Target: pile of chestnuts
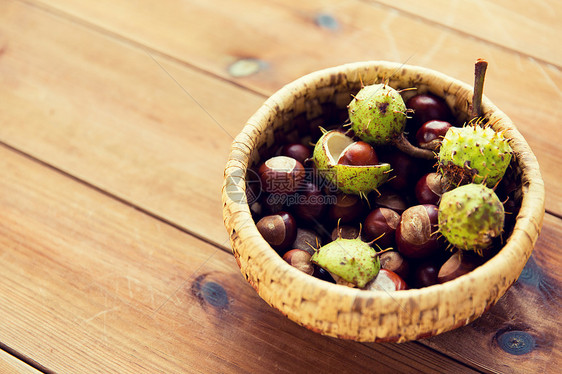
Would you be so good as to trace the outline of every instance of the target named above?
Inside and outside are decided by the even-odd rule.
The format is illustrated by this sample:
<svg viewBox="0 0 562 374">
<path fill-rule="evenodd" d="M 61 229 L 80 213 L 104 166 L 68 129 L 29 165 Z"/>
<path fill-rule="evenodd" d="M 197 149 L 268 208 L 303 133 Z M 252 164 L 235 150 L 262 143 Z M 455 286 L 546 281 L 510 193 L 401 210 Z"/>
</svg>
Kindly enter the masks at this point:
<svg viewBox="0 0 562 374">
<path fill-rule="evenodd" d="M 393 291 L 424 287 L 452 280 L 473 270 L 495 255 L 512 228 L 517 211 L 517 185 L 512 173 L 507 173 L 493 188 L 505 209 L 505 222 L 502 221 L 502 234 L 490 239 L 492 244 L 478 250 L 463 250 L 452 245 L 440 232 L 438 219 L 440 198 L 451 187 L 437 167 L 435 156 L 439 150 L 443 138 L 451 127 L 460 127 L 445 101 L 429 93 L 415 94 L 405 101 L 406 125 L 401 136 L 414 148 L 423 152 L 410 152 L 397 144 L 397 137 L 387 144 L 378 141 L 378 134 L 372 135 L 376 145 L 358 138 L 348 119 L 322 131 L 338 133 L 325 143 L 330 147 L 328 157 L 334 166 L 345 165 L 372 167 L 371 180 L 379 178 L 376 185 L 366 190 L 363 185 L 350 187 L 340 186 L 318 169 L 317 150 L 312 144 L 292 143 L 278 145 L 273 156 L 248 171 L 247 179 L 248 202 L 258 230 L 275 251 L 292 266 L 310 275 L 326 281 L 360 288 Z M 317 257 L 319 249 L 332 242 L 342 240 L 357 240 L 373 249 L 372 257 L 377 259 L 376 277 L 358 282 L 354 275 L 344 276 L 346 269 L 337 275 Z M 355 173 L 344 176 L 352 180 L 359 180 Z M 359 189 L 359 193 L 350 193 L 354 188 Z"/>
</svg>

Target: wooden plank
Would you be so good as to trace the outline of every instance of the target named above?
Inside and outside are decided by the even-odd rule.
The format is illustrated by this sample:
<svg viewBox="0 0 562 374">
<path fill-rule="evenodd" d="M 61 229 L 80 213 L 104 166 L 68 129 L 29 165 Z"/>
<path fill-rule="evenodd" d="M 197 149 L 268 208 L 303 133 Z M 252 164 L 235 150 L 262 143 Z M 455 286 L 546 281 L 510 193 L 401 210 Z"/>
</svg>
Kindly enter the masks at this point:
<svg viewBox="0 0 562 374">
<path fill-rule="evenodd" d="M 41 372 L 24 362 L 3 350 L 0 350 L 0 372 L 4 374 L 13 374 L 17 373 L 22 374 L 37 374 L 41 373 Z"/>
<path fill-rule="evenodd" d="M 509 0 L 497 1 L 481 0 L 454 2 L 443 0 L 433 0 L 421 2 L 413 0 L 400 1 L 382 0 L 368 1 L 368 3 L 380 3 L 416 18 L 442 25 L 462 33 L 465 33 L 501 47 L 513 50 L 531 57 L 560 67 L 562 60 L 562 48 L 553 45 L 552 41 L 557 40 L 562 33 L 562 24 L 560 20 L 562 13 L 562 4 L 555 0 L 546 0 L 535 2 L 531 7 L 528 1 L 520 0 Z"/>
<path fill-rule="evenodd" d="M 0 140 L 92 184 L 107 192 L 136 203 L 156 215 L 180 225 L 223 246 L 228 242 L 222 219 L 220 195 L 224 167 L 233 137 L 252 112 L 260 106 L 264 98 L 150 55 L 146 51 L 121 44 L 89 30 L 16 2 L 1 2 L 0 7 L 0 34 L 5 42 L 0 59 Z"/>
<path fill-rule="evenodd" d="M 485 57 L 491 62 L 484 92 L 512 118 L 535 152 L 541 165 L 546 185 L 548 211 L 562 215 L 562 192 L 557 183 L 557 165 L 562 155 L 558 142 L 558 120 L 562 115 L 559 104 L 562 83 L 561 62 L 554 66 L 543 64 L 529 57 L 481 42 L 471 36 L 445 30 L 440 26 L 407 16 L 393 10 L 356 1 L 263 2 L 255 0 L 240 2 L 192 2 L 164 1 L 155 6 L 148 0 L 133 3 L 108 1 L 80 2 L 58 0 L 48 2 L 31 1 L 49 12 L 75 17 L 75 21 L 109 34 L 114 38 L 122 38 L 156 50 L 216 75 L 267 95 L 293 79 L 320 68 L 347 62 L 374 59 L 401 61 L 429 67 L 472 84 L 473 64 L 476 57 Z M 80 77 L 82 84 L 101 81 L 95 70 L 106 70 L 120 58 L 131 67 L 125 88 L 120 80 L 113 83 L 122 90 L 118 97 L 130 97 L 139 100 L 135 92 L 150 92 L 150 86 L 158 82 L 151 73 L 155 69 L 148 64 L 135 70 L 145 56 L 84 31 L 72 24 L 52 19 L 33 10 L 9 3 L 13 16 L 3 16 L 4 34 L 16 44 L 29 44 L 29 39 L 36 40 L 36 33 L 49 36 L 40 50 L 30 50 L 30 55 L 9 70 L 12 78 L 41 69 L 59 69 L 61 61 L 50 49 L 64 52 L 72 65 L 63 67 L 72 72 L 64 78 L 75 86 L 72 77 Z M 127 176 L 133 187 L 112 175 L 113 181 L 95 181 L 104 175 L 98 170 L 88 173 L 81 167 L 86 161 L 73 154 L 59 154 L 66 149 L 59 144 L 56 151 L 34 152 L 41 158 L 52 162 L 112 191 L 184 226 L 198 224 L 147 200 L 155 195 L 141 188 L 147 184 Z M 236 100 L 236 108 L 225 107 L 229 100 L 214 100 L 216 93 L 197 96 L 210 113 L 221 118 L 220 122 L 231 133 L 237 133 L 246 117 L 253 113 L 260 98 Z M 114 108 L 109 98 L 89 97 L 96 103 L 93 107 L 103 104 L 106 115 L 142 127 L 147 121 L 121 107 Z M 182 131 L 170 123 L 187 123 L 188 119 L 175 120 L 172 115 L 189 116 L 189 108 L 185 106 L 180 109 L 169 107 L 155 106 L 150 116 L 166 120 L 171 133 Z M 9 137 L 4 129 L 0 136 L 15 147 L 36 150 L 37 144 L 27 144 L 32 140 Z M 72 142 L 78 144 L 88 141 L 86 134 L 92 127 L 81 128 L 79 123 L 74 123 Z M 76 63 L 91 55 L 106 57 L 87 63 L 94 66 L 94 71 L 77 68 Z M 29 87 L 17 78 L 13 78 L 27 96 L 37 95 L 36 87 Z M 213 133 L 200 135 L 204 143 L 212 140 L 221 149 L 227 149 L 226 142 L 217 142 Z M 258 63 L 245 65 L 246 69 L 233 69 L 236 63 L 248 57 L 258 59 Z M 36 26 L 23 33 L 18 18 L 27 19 Z M 60 101 L 76 93 L 62 90 L 59 94 Z M 238 122 L 221 117 L 226 113 L 238 116 Z M 190 75 L 186 70 L 175 69 L 173 75 Z M 45 115 L 34 126 L 42 127 L 49 117 Z M 34 81 L 46 86 L 45 78 L 35 77 Z M 96 118 L 100 113 L 87 112 L 86 118 Z M 18 106 L 38 105 L 19 100 Z M 229 25 L 227 33 L 215 25 Z M 134 81 L 133 73 L 143 77 L 142 81 Z M 82 119 L 87 108 L 82 107 L 79 115 Z M 196 154 L 213 151 L 200 148 Z M 208 234 L 207 228 L 192 226 Z M 133 152 L 129 160 L 141 157 Z M 466 22 L 480 23 L 480 19 L 471 19 Z M 156 154 L 165 158 L 165 149 Z M 87 43 L 75 42 L 79 39 L 88 39 Z M 253 105 L 245 106 L 245 100 L 250 100 Z M 411 35 L 424 35 L 417 39 Z M 127 149 L 134 147 L 129 141 Z M 124 135 L 128 139 L 135 134 Z M 209 200 L 216 206 L 218 201 Z"/>
<path fill-rule="evenodd" d="M 3 275 L 0 279 L 0 342 L 54 372 L 154 373 L 255 372 L 329 372 L 335 368 L 357 372 L 372 372 L 374 367 L 381 372 L 475 372 L 469 368 L 416 343 L 368 345 L 324 337 L 300 327 L 269 307 L 244 280 L 230 254 L 195 238 L 137 210 L 14 152 L 0 146 L 0 170 L 4 171 L 0 183 L 0 255 Z"/>
<path fill-rule="evenodd" d="M 469 364 L 478 363 L 482 369 L 492 373 L 559 373 L 562 362 L 562 331 L 560 327 L 560 317 L 562 313 L 562 275 L 559 270 L 562 263 L 562 255 L 559 249 L 562 229 L 562 219 L 547 215 L 545 219 L 545 225 L 532 256 L 519 279 L 501 299 L 498 303 L 479 319 L 465 327 L 422 341 L 425 344 Z"/>
</svg>

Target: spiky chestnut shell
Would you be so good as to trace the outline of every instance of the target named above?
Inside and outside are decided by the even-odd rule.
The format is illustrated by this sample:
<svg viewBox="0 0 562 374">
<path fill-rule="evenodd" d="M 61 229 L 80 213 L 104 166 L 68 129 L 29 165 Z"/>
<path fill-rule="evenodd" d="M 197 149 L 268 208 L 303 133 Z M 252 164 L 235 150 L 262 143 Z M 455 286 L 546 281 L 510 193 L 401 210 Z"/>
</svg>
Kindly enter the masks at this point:
<svg viewBox="0 0 562 374">
<path fill-rule="evenodd" d="M 370 192 L 376 189 L 389 178 L 390 165 L 386 163 L 370 166 L 341 165 L 337 163 L 342 152 L 350 145 L 354 143 L 353 139 L 341 132 L 333 130 L 327 132 L 322 135 L 316 144 L 313 153 L 313 160 L 319 173 L 331 183 L 340 191 L 346 194 L 353 194 L 365 197 Z"/>
<path fill-rule="evenodd" d="M 448 130 L 442 142 L 438 157 L 438 170 L 449 183 L 456 186 L 467 183 L 484 183 L 489 187 L 495 186 L 502 178 L 510 163 L 513 152 L 509 144 L 509 140 L 504 137 L 503 133 L 494 131 L 490 126 L 483 127 L 474 122 L 461 128 L 453 127 Z"/>
<path fill-rule="evenodd" d="M 373 84 L 362 88 L 357 94 L 348 106 L 348 112 L 351 123 L 351 127 L 359 138 L 369 143 L 376 145 L 383 145 L 389 143 L 404 131 L 406 124 L 406 106 L 399 92 L 385 84 Z"/>
<path fill-rule="evenodd" d="M 311 261 L 329 272 L 358 287 L 362 288 L 377 275 L 380 269 L 380 261 L 375 250 L 367 243 L 358 238 L 356 239 L 345 239 L 339 238 L 334 241 L 323 246 L 315 252 L 311 259 Z"/>
<path fill-rule="evenodd" d="M 460 249 L 471 250 L 481 253 L 481 250 L 490 246 L 493 239 L 502 233 L 505 215 L 503 204 L 493 190 L 482 184 L 468 184 L 456 188 L 443 194 L 439 206 L 438 219 L 439 231 L 451 244 Z"/>
</svg>

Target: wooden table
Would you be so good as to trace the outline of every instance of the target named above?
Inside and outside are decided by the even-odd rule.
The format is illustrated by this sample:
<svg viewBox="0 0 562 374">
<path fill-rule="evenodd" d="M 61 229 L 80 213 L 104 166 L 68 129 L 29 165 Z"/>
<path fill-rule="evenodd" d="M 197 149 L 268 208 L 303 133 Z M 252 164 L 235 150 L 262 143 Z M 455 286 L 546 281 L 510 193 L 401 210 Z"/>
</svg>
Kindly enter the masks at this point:
<svg viewBox="0 0 562 374">
<path fill-rule="evenodd" d="M 119 373 L 404 372 L 487 372 L 500 373 L 559 372 L 562 359 L 560 338 L 562 201 L 561 143 L 562 93 L 562 2 L 547 0 L 532 3 L 520 0 L 451 2 L 443 0 L 245 1 L 4 0 L 0 2 L 0 260 L 0 372 Z M 484 93 L 512 118 L 538 157 L 547 191 L 545 222 L 533 255 L 517 284 L 487 313 L 469 326 L 429 339 L 401 344 L 364 344 L 319 336 L 289 321 L 262 301 L 243 279 L 232 256 L 222 220 L 220 194 L 223 171 L 233 137 L 267 97 L 288 82 L 314 70 L 353 61 L 388 60 L 426 66 L 472 84 L 473 64 L 478 56 L 490 61 Z"/>
</svg>

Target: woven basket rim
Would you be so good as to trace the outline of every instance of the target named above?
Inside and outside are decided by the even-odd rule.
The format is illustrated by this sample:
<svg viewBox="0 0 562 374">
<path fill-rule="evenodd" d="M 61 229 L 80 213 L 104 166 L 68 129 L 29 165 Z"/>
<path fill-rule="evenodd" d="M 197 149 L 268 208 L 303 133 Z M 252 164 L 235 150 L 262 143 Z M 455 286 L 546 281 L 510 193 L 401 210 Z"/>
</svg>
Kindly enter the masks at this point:
<svg viewBox="0 0 562 374">
<path fill-rule="evenodd" d="M 368 61 L 347 64 L 316 71 L 297 79 L 283 87 L 271 96 L 249 120 L 232 144 L 232 148 L 225 170 L 225 180 L 222 191 L 224 220 L 230 234 L 234 229 L 240 240 L 253 247 L 259 247 L 258 251 L 263 261 L 272 262 L 272 266 L 261 277 L 275 279 L 288 276 L 307 287 L 312 287 L 319 291 L 342 298 L 367 299 L 378 299 L 386 302 L 405 303 L 413 299 L 418 301 L 449 294 L 459 289 L 473 290 L 482 279 L 491 282 L 506 276 L 510 284 L 515 281 L 530 255 L 541 228 L 544 211 L 544 187 L 537 160 L 527 143 L 510 119 L 486 97 L 483 97 L 483 112 L 498 120 L 494 127 L 506 131 L 507 136 L 512 139 L 511 144 L 515 154 L 521 164 L 523 192 L 522 204 L 512 233 L 499 253 L 484 264 L 467 274 L 445 283 L 419 289 L 414 289 L 391 293 L 362 290 L 332 284 L 307 275 L 287 264 L 269 245 L 260 235 L 252 219 L 248 204 L 239 203 L 231 199 L 227 190 L 235 184 L 245 189 L 245 185 L 240 185 L 239 174 L 245 175 L 250 159 L 251 144 L 254 145 L 251 136 L 254 132 L 264 131 L 269 118 L 284 108 L 291 106 L 294 98 L 304 87 L 317 84 L 335 75 L 342 74 L 346 75 L 359 73 L 377 66 L 392 71 L 400 72 L 404 69 L 445 82 L 451 87 L 472 92 L 472 86 L 439 72 L 423 67 L 401 64 L 385 61 Z M 276 300 L 265 300 L 279 310 Z M 254 285 L 258 293 L 263 297 L 259 287 Z M 293 321 L 295 316 L 289 316 Z"/>
</svg>

